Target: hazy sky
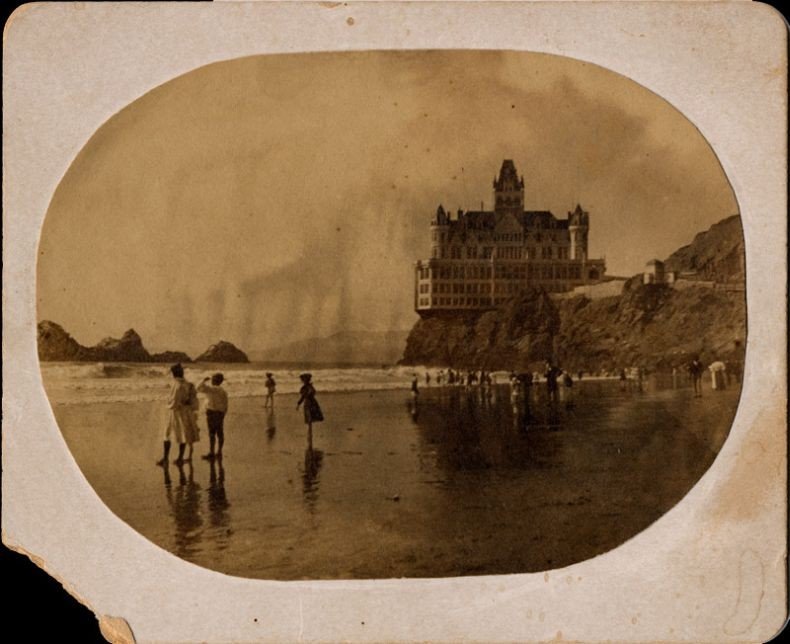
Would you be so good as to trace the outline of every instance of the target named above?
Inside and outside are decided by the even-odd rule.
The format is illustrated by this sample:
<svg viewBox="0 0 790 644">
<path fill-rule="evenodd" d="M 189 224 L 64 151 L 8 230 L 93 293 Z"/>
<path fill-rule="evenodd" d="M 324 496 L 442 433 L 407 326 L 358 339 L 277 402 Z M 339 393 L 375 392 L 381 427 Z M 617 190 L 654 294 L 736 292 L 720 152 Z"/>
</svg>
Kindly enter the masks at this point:
<svg viewBox="0 0 790 644">
<path fill-rule="evenodd" d="M 492 207 L 492 179 L 504 158 L 512 158 L 524 178 L 526 209 L 549 209 L 562 218 L 579 202 L 590 212 L 590 255 L 605 256 L 609 274 L 630 275 L 640 271 L 648 259 L 663 258 L 720 219 L 738 212 L 732 191 L 713 152 L 695 127 L 664 101 L 628 79 L 592 65 L 549 55 L 502 52 L 380 52 L 252 57 L 213 64 L 179 77 L 141 97 L 101 126 L 72 164 L 54 195 L 42 232 L 38 278 L 39 318 L 59 322 L 84 345 L 134 326 L 150 350 L 179 349 L 196 353 L 222 338 L 251 351 L 344 329 L 407 329 L 413 322 L 413 262 L 429 253 L 429 222 L 439 203 L 454 210 Z"/>
</svg>

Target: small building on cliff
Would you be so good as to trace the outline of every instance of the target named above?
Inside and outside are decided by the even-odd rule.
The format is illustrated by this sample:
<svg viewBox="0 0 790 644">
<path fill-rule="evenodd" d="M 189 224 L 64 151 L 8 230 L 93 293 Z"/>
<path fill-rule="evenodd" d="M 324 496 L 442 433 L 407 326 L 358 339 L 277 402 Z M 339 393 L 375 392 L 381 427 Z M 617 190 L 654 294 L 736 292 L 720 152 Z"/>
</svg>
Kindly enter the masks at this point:
<svg viewBox="0 0 790 644">
<path fill-rule="evenodd" d="M 494 210 L 458 211 L 455 217 L 440 204 L 431 225 L 431 257 L 415 264 L 415 310 L 422 316 L 441 311 L 485 310 L 499 307 L 531 286 L 540 286 L 549 293 L 566 292 L 576 287 L 602 281 L 606 272 L 604 259 L 592 259 L 588 257 L 589 214 L 579 205 L 563 219 L 558 219 L 549 211 L 524 210 L 524 179 L 518 176 L 513 160 L 504 160 L 498 176 L 494 178 Z"/>
</svg>

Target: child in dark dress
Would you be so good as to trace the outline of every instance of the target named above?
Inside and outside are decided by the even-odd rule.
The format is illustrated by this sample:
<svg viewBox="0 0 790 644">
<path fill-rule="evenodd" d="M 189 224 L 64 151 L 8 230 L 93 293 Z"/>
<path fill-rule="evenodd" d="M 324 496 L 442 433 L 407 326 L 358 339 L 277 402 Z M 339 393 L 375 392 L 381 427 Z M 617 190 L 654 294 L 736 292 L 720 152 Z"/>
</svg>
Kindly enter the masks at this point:
<svg viewBox="0 0 790 644">
<path fill-rule="evenodd" d="M 297 403 L 297 411 L 304 402 L 304 420 L 311 432 L 312 429 L 312 423 L 324 421 L 324 418 L 321 409 L 315 397 L 316 391 L 311 382 L 312 375 L 308 373 L 304 373 L 300 375 L 303 385 L 300 390 L 300 397 Z"/>
</svg>

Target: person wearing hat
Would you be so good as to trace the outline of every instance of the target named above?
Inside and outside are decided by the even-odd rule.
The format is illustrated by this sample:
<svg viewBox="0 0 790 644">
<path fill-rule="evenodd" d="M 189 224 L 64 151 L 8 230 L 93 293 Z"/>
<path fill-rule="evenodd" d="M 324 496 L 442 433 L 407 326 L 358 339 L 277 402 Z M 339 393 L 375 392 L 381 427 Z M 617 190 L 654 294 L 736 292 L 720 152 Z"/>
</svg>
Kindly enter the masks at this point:
<svg viewBox="0 0 790 644">
<path fill-rule="evenodd" d="M 265 385 L 267 392 L 264 404 L 264 408 L 271 407 L 273 410 L 273 402 L 274 396 L 276 389 L 276 383 L 271 372 L 266 372 L 266 378 Z"/>
<path fill-rule="evenodd" d="M 300 390 L 300 397 L 297 403 L 297 411 L 304 402 L 303 413 L 304 411 L 304 421 L 308 426 L 309 436 L 312 437 L 312 424 L 315 422 L 322 422 L 324 419 L 320 406 L 315 398 L 316 391 L 311 381 L 312 375 L 309 373 L 303 373 L 299 376 L 303 384 Z"/>
<path fill-rule="evenodd" d="M 181 465 L 185 461 L 184 456 L 187 440 L 187 434 L 191 428 L 192 415 L 190 385 L 184 378 L 184 369 L 180 363 L 170 367 L 173 380 L 167 404 L 168 416 L 164 431 L 163 457 L 155 464 L 167 468 L 172 439 L 178 443 L 179 451 L 176 463 Z"/>
<path fill-rule="evenodd" d="M 206 418 L 209 436 L 210 452 L 202 457 L 207 460 L 221 459 L 224 442 L 224 420 L 228 407 L 228 394 L 221 385 L 224 379 L 223 373 L 215 373 L 210 378 L 206 377 L 197 387 L 197 391 L 206 397 Z M 215 440 L 217 445 L 217 450 L 215 455 Z"/>
</svg>

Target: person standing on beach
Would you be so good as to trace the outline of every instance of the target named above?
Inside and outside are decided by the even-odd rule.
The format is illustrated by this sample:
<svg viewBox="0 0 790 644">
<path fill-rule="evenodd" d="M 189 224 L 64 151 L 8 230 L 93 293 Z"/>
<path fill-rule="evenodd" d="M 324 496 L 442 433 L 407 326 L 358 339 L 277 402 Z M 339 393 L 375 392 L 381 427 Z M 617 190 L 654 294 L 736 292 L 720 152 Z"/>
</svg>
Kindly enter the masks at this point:
<svg viewBox="0 0 790 644">
<path fill-rule="evenodd" d="M 312 424 L 315 422 L 320 422 L 324 420 L 322 411 L 315 397 L 316 391 L 311 381 L 312 375 L 309 373 L 303 373 L 299 376 L 303 384 L 300 390 L 300 397 L 297 403 L 296 410 L 304 403 L 304 421 L 308 426 L 308 440 L 310 448 L 312 448 Z"/>
<path fill-rule="evenodd" d="M 221 459 L 224 442 L 224 420 L 228 407 L 228 398 L 227 393 L 221 385 L 224 380 L 223 373 L 216 373 L 210 377 L 206 377 L 197 387 L 197 391 L 206 396 L 206 416 L 209 438 L 209 453 L 202 457 L 207 460 Z M 217 450 L 215 454 L 215 441 L 217 446 Z"/>
<path fill-rule="evenodd" d="M 413 374 L 411 385 L 411 391 L 413 399 L 416 401 L 419 395 L 419 391 L 417 374 Z"/>
<path fill-rule="evenodd" d="M 560 370 L 549 362 L 546 362 L 546 370 L 545 375 L 547 386 L 547 390 L 549 402 L 557 402 L 558 396 L 558 378 L 560 374 Z"/>
<path fill-rule="evenodd" d="M 528 403 L 531 396 L 531 392 L 533 383 L 533 373 L 526 371 L 528 372 L 520 373 L 518 377 L 521 383 L 525 399 Z"/>
<path fill-rule="evenodd" d="M 509 380 L 510 384 L 511 396 L 511 401 L 514 405 L 519 401 L 522 395 L 522 381 L 518 377 L 515 372 L 511 372 Z"/>
<path fill-rule="evenodd" d="M 168 417 L 164 432 L 163 457 L 155 464 L 167 468 L 172 439 L 179 443 L 179 454 L 175 463 L 183 465 L 186 442 L 185 436 L 192 412 L 189 402 L 189 384 L 184 379 L 184 371 L 181 364 L 172 365 L 170 370 L 174 380 L 171 386 L 167 404 L 168 412 Z"/>
<path fill-rule="evenodd" d="M 691 378 L 695 397 L 702 397 L 702 387 L 701 383 L 702 379 L 702 375 L 704 368 L 698 356 L 695 356 L 688 367 L 688 371 Z"/>
<path fill-rule="evenodd" d="M 189 448 L 187 459 L 191 463 L 193 455 L 193 444 L 199 441 L 199 426 L 197 420 L 197 415 L 199 407 L 199 401 L 197 395 L 196 387 L 189 381 L 186 382 L 188 394 L 187 403 L 188 413 L 186 416 L 187 421 L 185 429 L 185 437 L 186 444 Z"/>
<path fill-rule="evenodd" d="M 573 405 L 573 381 L 572 377 L 568 371 L 562 371 L 562 380 L 564 388 L 564 396 L 566 403 L 569 407 Z"/>
<path fill-rule="evenodd" d="M 271 407 L 273 410 L 274 404 L 274 395 L 276 391 L 276 383 L 271 372 L 266 372 L 266 378 L 265 385 L 267 392 L 264 404 L 264 408 Z"/>
</svg>

